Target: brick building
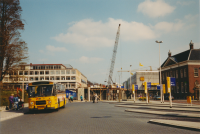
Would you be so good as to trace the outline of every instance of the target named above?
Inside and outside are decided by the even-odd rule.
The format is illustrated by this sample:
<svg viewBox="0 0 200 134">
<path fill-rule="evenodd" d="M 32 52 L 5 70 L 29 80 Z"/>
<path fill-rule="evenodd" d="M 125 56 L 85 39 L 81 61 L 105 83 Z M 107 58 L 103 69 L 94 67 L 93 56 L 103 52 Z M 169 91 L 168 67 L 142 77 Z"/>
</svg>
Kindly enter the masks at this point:
<svg viewBox="0 0 200 134">
<path fill-rule="evenodd" d="M 195 99 L 199 99 L 199 95 L 200 73 L 200 49 L 194 49 L 194 42 L 193 44 L 192 41 L 189 43 L 190 49 L 180 53 L 172 56 L 170 50 L 168 53 L 168 57 L 161 66 L 162 74 L 161 72 L 162 83 L 166 85 L 167 77 L 175 77 L 176 79 L 176 86 L 174 87 L 172 87 L 172 97 L 173 95 L 175 99 L 186 99 L 187 96 L 194 96 Z"/>
</svg>

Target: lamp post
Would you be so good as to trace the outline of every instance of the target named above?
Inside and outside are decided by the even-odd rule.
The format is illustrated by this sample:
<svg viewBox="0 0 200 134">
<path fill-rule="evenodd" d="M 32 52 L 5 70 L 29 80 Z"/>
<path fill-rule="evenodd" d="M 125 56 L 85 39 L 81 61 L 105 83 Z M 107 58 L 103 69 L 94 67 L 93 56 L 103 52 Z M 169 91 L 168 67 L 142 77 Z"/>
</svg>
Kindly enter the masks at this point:
<svg viewBox="0 0 200 134">
<path fill-rule="evenodd" d="M 161 86 L 162 82 L 161 81 L 161 64 L 160 51 L 160 43 L 163 43 L 163 41 L 157 41 L 157 40 L 154 42 L 159 43 L 159 59 L 160 73 L 160 90 L 161 102 L 161 104 L 164 97 L 163 95 L 163 91 L 161 90 L 163 90 Z"/>
<path fill-rule="evenodd" d="M 130 65 L 130 91 L 131 89 L 131 66 L 133 65 Z M 132 98 L 132 97 L 131 96 L 131 98 Z"/>
</svg>

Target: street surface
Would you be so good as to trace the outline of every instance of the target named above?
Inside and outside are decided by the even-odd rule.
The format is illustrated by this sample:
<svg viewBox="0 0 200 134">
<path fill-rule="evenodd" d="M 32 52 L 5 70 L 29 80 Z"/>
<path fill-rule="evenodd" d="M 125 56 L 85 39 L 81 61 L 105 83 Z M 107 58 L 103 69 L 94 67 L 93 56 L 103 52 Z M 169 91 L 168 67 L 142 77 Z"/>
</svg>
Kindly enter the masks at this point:
<svg viewBox="0 0 200 134">
<path fill-rule="evenodd" d="M 199 132 L 191 130 L 184 129 L 148 123 L 152 119 L 180 119 L 184 120 L 184 117 L 170 117 L 159 115 L 146 114 L 129 112 L 125 112 L 126 107 L 115 107 L 115 104 L 104 103 L 100 102 L 99 103 L 85 102 L 75 102 L 71 103 L 67 103 L 65 108 L 62 108 L 57 111 L 43 111 L 32 113 L 28 112 L 28 108 L 24 109 L 25 113 L 24 115 L 3 121 L 2 121 L 0 126 L 1 128 L 0 133 L 3 134 L 64 134 L 157 134 L 180 134 L 178 133 L 185 134 L 199 134 Z M 190 118 L 187 119 L 190 120 Z"/>
</svg>

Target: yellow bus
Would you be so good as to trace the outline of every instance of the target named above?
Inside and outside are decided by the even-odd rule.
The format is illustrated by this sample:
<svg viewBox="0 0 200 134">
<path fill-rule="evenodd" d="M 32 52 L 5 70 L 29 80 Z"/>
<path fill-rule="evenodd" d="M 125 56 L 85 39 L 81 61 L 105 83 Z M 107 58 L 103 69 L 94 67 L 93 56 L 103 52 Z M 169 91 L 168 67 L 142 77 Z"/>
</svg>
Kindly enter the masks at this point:
<svg viewBox="0 0 200 134">
<path fill-rule="evenodd" d="M 67 102 L 66 98 L 66 94 L 64 85 L 57 83 L 56 83 L 49 81 L 41 81 L 37 82 L 29 83 L 28 89 L 28 93 L 29 99 L 28 98 L 29 104 L 29 111 L 36 110 L 53 109 L 57 109 L 61 107 L 65 107 L 66 102 Z"/>
</svg>

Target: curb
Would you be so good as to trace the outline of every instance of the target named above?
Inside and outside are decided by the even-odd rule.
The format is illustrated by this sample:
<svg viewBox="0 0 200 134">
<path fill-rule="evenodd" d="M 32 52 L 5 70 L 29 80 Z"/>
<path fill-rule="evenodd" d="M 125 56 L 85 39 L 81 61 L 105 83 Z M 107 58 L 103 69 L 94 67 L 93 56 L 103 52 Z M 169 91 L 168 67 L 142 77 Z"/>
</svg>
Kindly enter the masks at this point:
<svg viewBox="0 0 200 134">
<path fill-rule="evenodd" d="M 182 123 L 176 124 L 177 123 L 174 124 L 170 123 L 162 122 L 155 120 L 151 120 L 147 123 L 150 123 L 160 125 L 173 127 L 178 128 L 190 130 L 196 131 L 200 131 L 200 127 L 194 127 L 179 125 Z M 172 121 L 178 122 L 182 122 L 183 121 L 179 121 L 171 120 Z M 161 120 L 164 121 L 170 121 L 168 120 Z"/>
</svg>

